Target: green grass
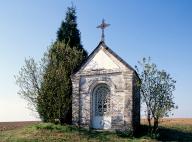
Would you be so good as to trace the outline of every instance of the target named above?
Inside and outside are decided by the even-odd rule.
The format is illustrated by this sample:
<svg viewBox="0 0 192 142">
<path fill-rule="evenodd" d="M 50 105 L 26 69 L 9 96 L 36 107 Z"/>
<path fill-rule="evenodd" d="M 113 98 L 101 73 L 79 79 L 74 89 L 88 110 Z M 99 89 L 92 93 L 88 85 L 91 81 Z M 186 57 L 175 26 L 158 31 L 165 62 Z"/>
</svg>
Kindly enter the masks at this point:
<svg viewBox="0 0 192 142">
<path fill-rule="evenodd" d="M 66 125 L 65 126 L 50 124 L 52 123 L 41 123 L 39 124 L 35 124 L 26 127 L 13 130 L 4 131 L 0 132 L 0 142 L 66 142 L 64 141 L 71 142 L 80 142 L 78 141 L 85 142 L 98 142 L 103 141 L 118 142 L 116 141 L 123 142 L 130 141 L 137 142 L 151 140 L 149 137 L 137 138 L 120 133 L 110 132 L 104 131 L 106 132 L 91 131 L 82 128 L 78 128 L 74 126 Z"/>
<path fill-rule="evenodd" d="M 177 125 L 164 127 L 160 127 L 159 131 L 159 135 L 160 136 L 155 139 L 150 138 L 150 137 L 147 133 L 147 127 L 146 125 L 142 125 L 141 129 L 141 132 L 134 136 L 125 134 L 126 133 L 108 132 L 106 131 L 102 132 L 94 131 L 90 131 L 86 129 L 80 128 L 78 128 L 74 126 L 66 125 L 65 126 L 50 124 L 52 123 L 41 123 L 37 124 L 34 124 L 23 128 L 19 128 L 14 130 L 2 131 L 0 133 L 0 142 L 66 142 L 98 142 L 102 141 L 119 142 L 125 142 L 130 141 L 137 142 L 146 141 L 144 142 L 151 141 L 192 141 L 192 126 Z"/>
</svg>

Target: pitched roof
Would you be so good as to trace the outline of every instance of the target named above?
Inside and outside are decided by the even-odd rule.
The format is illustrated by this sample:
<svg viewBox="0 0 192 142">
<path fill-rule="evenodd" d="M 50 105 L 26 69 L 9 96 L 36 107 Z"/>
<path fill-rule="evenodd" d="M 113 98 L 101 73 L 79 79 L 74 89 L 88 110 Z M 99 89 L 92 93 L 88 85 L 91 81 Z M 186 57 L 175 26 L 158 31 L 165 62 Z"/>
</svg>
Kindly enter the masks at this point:
<svg viewBox="0 0 192 142">
<path fill-rule="evenodd" d="M 101 41 L 98 45 L 87 58 L 83 64 L 76 70 L 77 71 L 73 73 L 73 75 L 77 73 L 87 62 L 88 60 L 89 62 L 90 58 L 92 58 L 93 55 L 97 53 L 96 52 L 101 48 L 101 45 L 103 47 L 110 53 L 115 57 L 124 65 L 129 69 L 135 72 L 137 76 L 138 76 L 137 72 L 126 62 L 119 56 L 106 45 L 104 41 Z"/>
</svg>

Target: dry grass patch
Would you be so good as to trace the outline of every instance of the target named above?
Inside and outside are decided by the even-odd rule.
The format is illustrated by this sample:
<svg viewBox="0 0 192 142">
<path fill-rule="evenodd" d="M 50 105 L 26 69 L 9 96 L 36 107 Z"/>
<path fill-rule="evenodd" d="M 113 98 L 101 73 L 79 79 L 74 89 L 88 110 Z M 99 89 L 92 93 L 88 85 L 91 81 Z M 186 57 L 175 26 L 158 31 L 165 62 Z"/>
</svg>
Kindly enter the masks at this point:
<svg viewBox="0 0 192 142">
<path fill-rule="evenodd" d="M 160 120 L 159 124 L 162 126 L 166 126 L 181 125 L 192 125 L 192 118 L 164 118 Z M 141 119 L 141 124 L 147 125 L 148 123 L 147 119 Z M 153 120 L 152 123 L 153 125 Z"/>
</svg>

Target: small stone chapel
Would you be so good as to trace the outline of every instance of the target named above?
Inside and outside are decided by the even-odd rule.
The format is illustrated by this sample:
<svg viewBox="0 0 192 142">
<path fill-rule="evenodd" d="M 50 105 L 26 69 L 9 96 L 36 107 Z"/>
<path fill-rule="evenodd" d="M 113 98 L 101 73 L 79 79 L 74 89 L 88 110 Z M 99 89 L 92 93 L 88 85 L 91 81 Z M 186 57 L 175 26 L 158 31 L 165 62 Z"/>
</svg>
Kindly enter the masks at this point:
<svg viewBox="0 0 192 142">
<path fill-rule="evenodd" d="M 89 56 L 85 63 L 81 66 L 77 72 L 71 76 L 73 88 L 72 95 L 72 123 L 79 126 L 93 129 L 106 130 L 135 130 L 140 124 L 140 92 L 139 87 L 137 82 L 140 80 L 135 70 L 127 63 L 122 59 L 105 44 L 104 39 L 104 28 L 108 26 L 103 20 L 103 23 L 98 27 L 102 29 L 102 37 L 101 41 L 98 45 Z"/>
</svg>

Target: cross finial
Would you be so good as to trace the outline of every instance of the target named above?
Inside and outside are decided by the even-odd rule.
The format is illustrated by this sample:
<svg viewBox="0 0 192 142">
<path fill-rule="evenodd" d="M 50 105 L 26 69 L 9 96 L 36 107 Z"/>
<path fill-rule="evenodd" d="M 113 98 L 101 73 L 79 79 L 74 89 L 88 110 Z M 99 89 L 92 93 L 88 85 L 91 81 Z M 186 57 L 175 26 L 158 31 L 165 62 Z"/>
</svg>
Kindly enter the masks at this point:
<svg viewBox="0 0 192 142">
<path fill-rule="evenodd" d="M 102 29 L 102 32 L 101 41 L 104 41 L 105 36 L 104 33 L 104 29 L 109 26 L 110 26 L 110 24 L 106 24 L 104 19 L 103 18 L 101 25 L 100 25 L 96 27 Z"/>
</svg>

